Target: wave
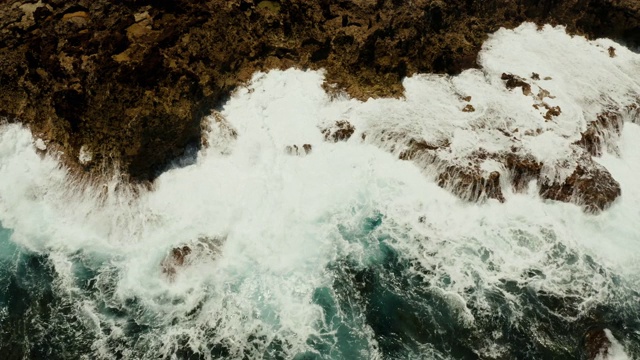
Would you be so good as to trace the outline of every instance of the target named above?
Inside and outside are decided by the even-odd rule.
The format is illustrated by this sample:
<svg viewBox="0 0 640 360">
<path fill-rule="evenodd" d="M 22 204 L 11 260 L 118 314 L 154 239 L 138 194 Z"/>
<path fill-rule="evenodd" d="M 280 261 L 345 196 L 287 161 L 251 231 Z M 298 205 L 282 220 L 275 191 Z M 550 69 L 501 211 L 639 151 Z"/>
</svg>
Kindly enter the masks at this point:
<svg viewBox="0 0 640 360">
<path fill-rule="evenodd" d="M 616 356 L 640 357 L 639 246 L 640 190 L 640 126 L 632 105 L 637 99 L 640 56 L 606 39 L 591 41 L 565 34 L 564 29 L 526 24 L 514 30 L 500 30 L 489 38 L 479 58 L 480 67 L 455 76 L 416 75 L 406 79 L 403 99 L 373 99 L 363 102 L 323 91 L 323 72 L 294 70 L 258 73 L 209 119 L 206 146 L 191 164 L 162 173 L 151 189 L 123 183 L 118 175 L 88 183 L 71 174 L 53 153 L 42 153 L 42 143 L 20 124 L 0 126 L 0 266 L 4 287 L 0 295 L 0 347 L 18 356 L 57 358 L 334 358 L 574 358 L 585 355 L 585 332 L 606 328 Z M 509 186 L 510 170 L 497 160 L 487 159 L 478 165 L 483 172 L 500 172 L 504 200 L 465 201 L 437 181 L 442 163 L 461 165 L 480 147 L 495 154 L 518 144 L 518 151 L 544 163 L 543 176 L 561 182 L 571 174 L 584 149 L 575 143 L 597 115 L 615 107 L 623 124 L 605 139 L 600 156 L 589 157 L 618 181 L 622 195 L 599 215 L 588 214 L 574 204 L 541 199 L 536 181 L 520 192 Z M 421 141 L 435 146 L 436 161 L 400 159 L 402 153 Z M 505 87 L 503 72 L 525 79 L 530 89 Z M 327 141 L 341 120 L 353 127 L 337 142 Z M 549 120 L 543 103 L 563 110 Z"/>
</svg>

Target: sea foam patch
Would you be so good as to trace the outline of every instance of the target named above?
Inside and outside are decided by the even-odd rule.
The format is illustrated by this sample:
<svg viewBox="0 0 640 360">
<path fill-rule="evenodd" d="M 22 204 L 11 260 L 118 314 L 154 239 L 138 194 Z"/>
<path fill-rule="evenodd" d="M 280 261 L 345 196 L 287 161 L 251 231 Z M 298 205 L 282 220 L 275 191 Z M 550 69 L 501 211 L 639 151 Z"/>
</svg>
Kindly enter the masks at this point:
<svg viewBox="0 0 640 360">
<path fill-rule="evenodd" d="M 192 165 L 167 171 L 158 178 L 152 190 L 127 187 L 116 178 L 90 185 L 79 183 L 51 155 L 42 155 L 29 130 L 14 124 L 0 126 L 0 221 L 7 230 L 0 237 L 23 254 L 8 265 L 8 276 L 17 279 L 24 264 L 43 264 L 36 273 L 53 278 L 49 298 L 57 312 L 36 315 L 33 324 L 47 324 L 40 331 L 76 341 L 65 350 L 74 356 L 149 358 L 198 356 L 202 358 L 454 358 L 462 356 L 490 358 L 536 356 L 575 357 L 584 331 L 596 322 L 611 324 L 612 354 L 640 355 L 637 293 L 640 228 L 634 226 L 640 210 L 638 124 L 631 104 L 637 100 L 639 56 L 608 40 L 591 41 L 566 35 L 563 29 L 526 24 L 514 30 L 500 30 L 487 41 L 479 59 L 480 67 L 455 76 L 417 75 L 406 78 L 404 99 L 372 99 L 362 102 L 344 97 L 333 98 L 322 90 L 323 73 L 290 69 L 257 74 L 209 121 L 208 145 Z M 595 116 L 612 107 L 619 110 L 624 122 L 615 146 L 593 160 L 607 168 L 620 184 L 622 195 L 610 208 L 598 215 L 589 215 L 573 204 L 543 201 L 536 191 L 510 191 L 507 170 L 499 160 L 487 158 L 481 164 L 482 172 L 503 174 L 506 202 L 466 203 L 438 185 L 437 170 L 443 163 L 463 166 L 480 147 L 488 154 L 516 150 L 544 163 L 549 178 L 568 178 L 582 148 L 575 144 Z M 348 121 L 355 128 L 348 141 L 328 142 L 322 131 L 339 121 Z M 437 162 L 403 161 L 398 157 L 416 144 L 427 144 Z M 12 301 L 2 299 L 3 319 L 9 319 Z M 37 299 L 36 284 L 26 281 L 20 285 Z M 302 156 L 293 155 L 288 147 L 311 148 Z M 561 113 L 544 118 L 556 106 Z M 32 342 L 44 348 L 53 344 Z M 615 58 L 607 49 L 615 46 Z"/>
</svg>

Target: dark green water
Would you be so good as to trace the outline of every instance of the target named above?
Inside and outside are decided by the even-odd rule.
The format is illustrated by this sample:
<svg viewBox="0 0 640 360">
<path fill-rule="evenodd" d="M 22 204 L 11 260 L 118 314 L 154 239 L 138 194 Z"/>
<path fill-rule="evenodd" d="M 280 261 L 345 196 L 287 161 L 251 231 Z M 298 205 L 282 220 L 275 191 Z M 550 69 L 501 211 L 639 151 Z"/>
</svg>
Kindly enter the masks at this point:
<svg viewBox="0 0 640 360">
<path fill-rule="evenodd" d="M 525 279 L 543 275 L 533 270 L 519 282 L 507 280 L 492 288 L 483 288 L 479 277 L 478 287 L 465 290 L 463 307 L 445 290 L 452 279 L 439 277 L 434 270 L 421 267 L 418 262 L 399 253 L 393 246 L 395 240 L 376 230 L 384 220 L 380 215 L 367 219 L 359 231 L 343 229 L 343 235 L 357 242 L 376 236 L 369 262 L 347 257 L 329 264 L 326 270 L 333 274 L 334 281 L 329 286 L 316 288 L 311 301 L 321 307 L 324 319 L 316 325 L 326 336 L 312 336 L 307 341 L 309 349 L 295 355 L 295 359 L 365 359 L 376 353 L 387 359 L 414 359 L 433 358 L 472 359 L 489 358 L 487 348 L 495 347 L 495 359 L 580 359 L 584 357 L 583 334 L 591 327 L 607 327 L 623 343 L 631 358 L 640 356 L 640 305 L 637 291 L 625 286 L 624 281 L 592 261 L 592 270 L 611 279 L 611 301 L 592 305 L 586 311 L 581 304 L 582 294 L 561 298 L 531 288 Z M 0 350 L 3 359 L 66 359 L 103 357 L 108 358 L 158 358 L 158 344 L 152 344 L 152 335 L 172 330 L 163 321 L 156 321 L 141 302 L 133 298 L 121 303 L 114 302 L 111 293 L 118 279 L 117 274 L 103 276 L 111 270 L 107 261 L 98 261 L 83 253 L 71 254 L 68 259 L 73 263 L 74 285 L 71 290 L 57 274 L 50 255 L 34 253 L 15 245 L 8 230 L 2 229 L 0 233 Z M 233 357 L 224 342 L 216 341 L 216 328 L 204 329 L 205 352 L 192 350 L 187 336 L 170 351 L 177 359 L 227 358 Z M 291 348 L 286 336 L 273 337 L 247 334 L 246 343 L 254 344 L 258 352 L 247 352 L 244 358 L 284 359 Z M 113 338 L 107 325 L 94 327 L 82 311 L 82 302 L 94 303 L 102 317 L 122 325 L 122 335 Z M 556 256 L 565 257 L 565 261 L 578 261 L 579 256 L 559 246 Z M 187 319 L 199 315 L 201 306 L 182 316 Z"/>
</svg>

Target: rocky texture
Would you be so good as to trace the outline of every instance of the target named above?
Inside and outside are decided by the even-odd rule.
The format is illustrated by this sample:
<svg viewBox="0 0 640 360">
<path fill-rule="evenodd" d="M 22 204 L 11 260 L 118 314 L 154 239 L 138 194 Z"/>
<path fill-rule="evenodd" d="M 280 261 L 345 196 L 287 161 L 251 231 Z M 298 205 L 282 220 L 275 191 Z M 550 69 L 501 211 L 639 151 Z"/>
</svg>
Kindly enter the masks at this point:
<svg viewBox="0 0 640 360">
<path fill-rule="evenodd" d="M 510 151 L 490 151 L 480 149 L 464 157 L 453 156 L 448 142 L 440 144 L 430 144 L 422 140 L 411 139 L 399 154 L 400 159 L 413 161 L 428 174 L 432 174 L 439 186 L 448 190 L 464 200 L 476 202 L 492 198 L 501 202 L 505 201 L 501 179 L 505 178 L 512 191 L 517 193 L 527 191 L 532 181 L 536 183 L 541 197 L 545 199 L 573 203 L 579 205 L 588 213 L 597 213 L 609 207 L 621 194 L 620 185 L 604 167 L 593 160 L 590 150 L 597 144 L 602 144 L 611 136 L 609 132 L 592 133 L 587 130 L 592 136 L 587 144 L 584 135 L 582 140 L 574 145 L 572 159 L 559 164 L 543 164 L 519 147 L 515 140 Z M 597 122 L 601 124 L 613 124 L 604 119 L 612 121 L 620 118 L 613 112 L 606 116 L 600 116 Z M 568 173 L 568 176 L 549 178 L 545 167 L 554 169 L 555 173 Z M 513 138 L 514 134 L 503 130 L 503 135 L 507 138 Z M 400 134 L 390 134 L 388 140 L 400 138 Z M 621 123 L 616 127 L 611 125 L 612 131 L 620 131 Z M 493 169 L 482 168 L 487 163 L 493 164 Z"/>
<path fill-rule="evenodd" d="M 198 239 L 182 246 L 173 248 L 161 262 L 160 266 L 163 273 L 167 276 L 169 280 L 173 280 L 180 269 L 199 261 L 206 261 L 214 259 L 219 255 L 221 246 L 226 239 L 225 237 L 202 237 Z"/>
<path fill-rule="evenodd" d="M 546 182 L 542 181 L 540 188 L 540 194 L 547 199 L 556 200 L 575 203 L 583 206 L 586 211 L 595 213 L 607 208 L 621 193 L 620 185 L 604 167 L 598 164 L 589 158 L 581 161 L 577 166 L 572 174 L 561 183 Z"/>
<path fill-rule="evenodd" d="M 333 142 L 344 141 L 348 140 L 352 136 L 355 131 L 355 127 L 348 122 L 343 120 L 344 121 L 337 121 L 332 127 L 322 130 L 325 140 Z"/>
<path fill-rule="evenodd" d="M 616 140 L 620 136 L 623 124 L 622 118 L 621 114 L 614 111 L 608 111 L 598 115 L 596 120 L 589 123 L 586 131 L 581 134 L 581 138 L 576 144 L 584 148 L 587 152 L 593 156 L 601 156 L 605 147 L 616 152 L 617 149 Z"/>
<path fill-rule="evenodd" d="M 184 266 L 186 258 L 191 254 L 191 248 L 185 245 L 181 247 L 173 248 L 170 254 L 163 260 L 161 265 L 163 273 L 172 278 L 176 275 L 177 268 Z"/>
<path fill-rule="evenodd" d="M 371 96 L 398 96 L 402 94 L 401 78 L 416 72 L 454 73 L 476 65 L 476 56 L 487 35 L 502 26 L 513 27 L 524 21 L 567 25 L 570 31 L 581 34 L 618 38 L 632 45 L 640 45 L 640 4 L 634 0 L 555 1 L 467 0 L 400 0 L 319 1 L 181 0 L 157 2 L 146 0 L 107 1 L 103 0 L 17 0 L 0 3 L 0 115 L 27 123 L 50 147 L 63 151 L 70 163 L 90 172 L 117 164 L 137 180 L 150 180 L 172 159 L 180 155 L 188 144 L 199 144 L 201 137 L 201 120 L 237 86 L 248 79 L 254 71 L 295 66 L 327 70 L 327 88 L 344 89 L 352 96 L 362 99 Z M 84 161 L 78 160 L 83 147 Z"/>
<path fill-rule="evenodd" d="M 587 360 L 603 359 L 607 359 L 609 354 L 609 350 L 611 346 L 611 342 L 607 336 L 604 329 L 600 328 L 593 328 L 586 332 L 584 339 L 584 349 L 585 355 Z"/>
</svg>

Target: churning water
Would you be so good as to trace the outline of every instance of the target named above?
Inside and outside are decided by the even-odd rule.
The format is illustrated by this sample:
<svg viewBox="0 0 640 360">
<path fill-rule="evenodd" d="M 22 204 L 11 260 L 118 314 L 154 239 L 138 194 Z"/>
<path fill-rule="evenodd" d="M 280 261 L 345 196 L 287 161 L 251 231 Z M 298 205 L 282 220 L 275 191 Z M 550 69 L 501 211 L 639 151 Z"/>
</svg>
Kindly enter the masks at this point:
<svg viewBox="0 0 640 360">
<path fill-rule="evenodd" d="M 513 31 L 502 30 L 492 36 L 478 59 L 482 67 L 453 78 L 421 74 L 405 80 L 406 98 L 362 101 L 331 97 L 322 90 L 323 73 L 293 70 L 256 74 L 251 83 L 236 92 L 209 126 L 208 143 L 193 164 L 164 172 L 149 191 L 120 184 L 117 176 L 103 184 L 88 185 L 73 179 L 52 155 L 39 155 L 31 132 L 17 124 L 0 126 L 0 358 L 197 359 L 572 359 L 584 357 L 584 334 L 593 327 L 606 328 L 613 344 L 608 355 L 618 359 L 640 358 L 640 126 L 628 120 L 614 150 L 597 159 L 621 183 L 622 195 L 610 208 L 597 216 L 584 213 L 577 205 L 541 200 L 534 186 L 524 194 L 505 190 L 506 202 L 467 203 L 438 187 L 427 169 L 399 160 L 392 145 L 403 141 L 403 135 L 428 139 L 450 138 L 452 149 L 462 154 L 480 146 L 495 148 L 506 147 L 489 131 L 499 126 L 544 130 L 522 138 L 522 143 L 537 158 L 565 160 L 588 120 L 605 106 L 621 104 L 640 92 L 640 56 L 606 39 L 593 42 L 567 36 L 562 28 L 538 29 L 528 23 Z M 555 121 L 546 122 L 532 106 L 532 99 L 504 88 L 500 72 L 550 77 L 544 84 L 564 111 Z M 338 120 L 349 120 L 357 130 L 348 142 L 326 143 L 320 130 Z M 169 271 L 163 264 L 173 249 L 187 245 L 192 249 L 185 262 Z M 471 95 L 477 112 L 462 113 L 460 95 Z M 311 144 L 311 153 L 293 157 L 284 148 Z M 383 141 L 383 129 L 401 135 Z M 616 46 L 618 56 L 610 58 L 606 48 Z"/>
</svg>

